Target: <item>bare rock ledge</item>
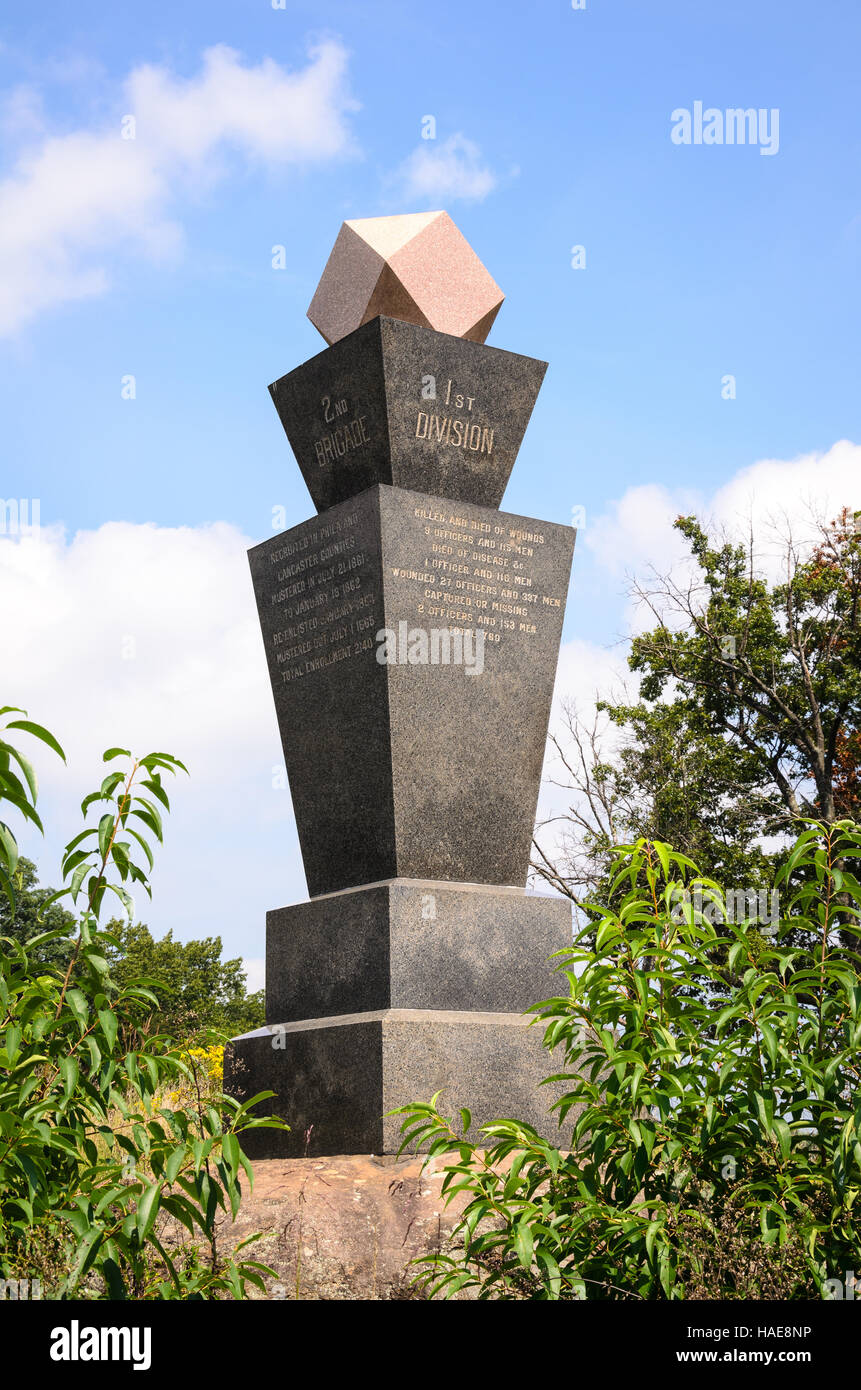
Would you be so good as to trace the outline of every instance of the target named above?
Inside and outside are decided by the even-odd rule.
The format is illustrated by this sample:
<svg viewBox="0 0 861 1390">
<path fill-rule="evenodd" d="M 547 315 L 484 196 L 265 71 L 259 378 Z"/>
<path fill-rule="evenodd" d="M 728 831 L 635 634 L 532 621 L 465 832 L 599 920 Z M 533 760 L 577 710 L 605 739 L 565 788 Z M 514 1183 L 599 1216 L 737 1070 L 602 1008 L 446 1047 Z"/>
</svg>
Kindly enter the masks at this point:
<svg viewBox="0 0 861 1390">
<path fill-rule="evenodd" d="M 356 1155 L 339 1157 L 256 1160 L 253 1165 L 255 1179 L 252 1193 L 245 1194 L 236 1222 L 221 1218 L 218 1243 L 223 1254 L 256 1230 L 264 1235 L 242 1253 L 277 1270 L 278 1278 L 268 1282 L 268 1298 L 288 1300 L 401 1300 L 425 1297 L 410 1284 L 417 1270 L 410 1261 L 446 1246 L 464 1201 L 456 1198 L 447 1208 L 440 1194 L 445 1168 L 430 1166 L 423 1171 L 421 1159 Z M 252 1290 L 253 1299 L 264 1295 Z"/>
</svg>

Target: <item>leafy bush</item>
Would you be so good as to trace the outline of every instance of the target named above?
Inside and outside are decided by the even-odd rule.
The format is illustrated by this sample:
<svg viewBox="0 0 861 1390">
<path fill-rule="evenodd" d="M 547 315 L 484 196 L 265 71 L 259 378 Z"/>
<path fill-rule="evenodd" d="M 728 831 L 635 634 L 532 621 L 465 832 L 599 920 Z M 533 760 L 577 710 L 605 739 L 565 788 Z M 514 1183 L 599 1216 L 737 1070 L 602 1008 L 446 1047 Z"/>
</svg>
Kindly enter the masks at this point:
<svg viewBox="0 0 861 1390">
<path fill-rule="evenodd" d="M 571 1136 L 568 1153 L 512 1118 L 483 1125 L 485 1151 L 463 1138 L 472 1118 L 463 1111 L 459 1129 L 432 1102 L 402 1107 L 404 1143 L 429 1144 L 428 1155 L 449 1165 L 442 1190 L 468 1199 L 458 1229 L 462 1250 L 428 1257 L 418 1279 L 427 1292 L 448 1295 L 471 1286 L 484 1298 L 566 1299 L 809 1298 L 828 1295 L 829 1281 L 861 1267 L 861 987 L 858 952 L 845 944 L 859 935 L 861 833 L 856 823 L 806 824 L 777 880 L 782 896 L 780 923 L 772 940 L 753 921 L 723 922 L 725 900 L 717 884 L 699 877 L 696 866 L 663 843 L 644 841 L 615 849 L 617 869 L 610 891 L 615 907 L 594 907 L 597 918 L 562 955 L 569 993 L 534 1006 L 546 1026 L 545 1044 L 564 1056 L 564 1069 L 547 1080 L 566 1087 L 555 1105 Z"/>
<path fill-rule="evenodd" d="M 0 1273 L 5 1278 L 39 1278 L 46 1297 L 195 1299 L 245 1296 L 249 1283 L 263 1289 L 267 1267 L 242 1258 L 219 1258 L 214 1224 L 218 1211 L 238 1212 L 244 1171 L 252 1180 L 252 1169 L 239 1144 L 243 1131 L 263 1126 L 283 1127 L 282 1122 L 252 1114 L 258 1096 L 242 1105 L 219 1091 L 207 1096 L 200 1086 L 193 1059 L 165 1035 L 141 1037 L 136 1028 L 141 1004 L 155 1005 L 155 995 L 138 981 L 112 982 L 108 961 L 118 939 L 99 927 L 100 910 L 112 894 L 133 918 L 132 884 L 150 892 L 151 840 L 162 842 L 162 813 L 170 808 L 163 777 L 184 767 L 176 758 L 157 752 L 135 760 L 126 749 L 108 749 L 105 763 L 121 762 L 81 804 L 85 819 L 92 806 L 103 807 L 97 824 L 83 829 L 66 847 L 61 868 L 65 886 L 53 898 L 68 900 L 77 912 L 77 935 L 70 941 L 66 924 L 23 943 L 4 937 L 0 981 Z M 0 798 L 39 829 L 36 775 L 28 759 L 6 738 L 0 740 Z M 14 913 L 18 848 L 11 828 L 0 821 L 0 887 Z M 64 756 L 50 732 L 5 706 L 5 728 L 30 734 Z M 187 1107 L 167 1104 L 167 1089 L 193 1087 L 193 1102 Z M 138 1039 L 134 1050 L 122 1046 L 125 1035 Z M 47 948 L 57 943 L 65 948 L 53 956 Z"/>
</svg>

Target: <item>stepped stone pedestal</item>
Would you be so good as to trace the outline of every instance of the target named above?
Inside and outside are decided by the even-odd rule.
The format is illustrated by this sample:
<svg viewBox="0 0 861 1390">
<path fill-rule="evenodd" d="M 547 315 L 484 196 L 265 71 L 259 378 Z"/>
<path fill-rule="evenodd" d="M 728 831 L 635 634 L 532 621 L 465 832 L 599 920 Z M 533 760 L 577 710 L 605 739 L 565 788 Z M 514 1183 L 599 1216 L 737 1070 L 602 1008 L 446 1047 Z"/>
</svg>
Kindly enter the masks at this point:
<svg viewBox="0 0 861 1390">
<path fill-rule="evenodd" d="M 554 1067 L 523 1010 L 560 990 L 548 958 L 571 941 L 569 904 L 524 891 L 574 540 L 572 528 L 497 511 L 546 365 L 429 328 L 432 306 L 421 301 L 420 248 L 405 259 L 401 242 L 416 218 L 390 219 L 366 233 L 377 249 L 397 248 L 392 265 L 409 264 L 411 298 L 393 295 L 401 317 L 373 317 L 269 389 L 320 514 L 250 550 L 251 571 L 311 901 L 267 914 L 266 1027 L 234 1041 L 226 1059 L 226 1089 L 243 1098 L 264 1089 L 276 1092 L 268 1107 L 286 1119 L 292 1131 L 251 1134 L 247 1145 L 254 1156 L 396 1152 L 401 1121 L 385 1112 L 441 1091 L 444 1111 L 471 1110 L 474 1130 L 486 1120 L 515 1115 L 555 1138 L 557 1123 L 547 1112 L 554 1095 L 538 1084 Z M 464 323 L 481 313 L 464 286 Z M 385 275 L 372 293 L 387 308 Z M 349 314 L 362 316 L 352 285 Z M 439 294 L 439 266 L 427 282 Z"/>
</svg>

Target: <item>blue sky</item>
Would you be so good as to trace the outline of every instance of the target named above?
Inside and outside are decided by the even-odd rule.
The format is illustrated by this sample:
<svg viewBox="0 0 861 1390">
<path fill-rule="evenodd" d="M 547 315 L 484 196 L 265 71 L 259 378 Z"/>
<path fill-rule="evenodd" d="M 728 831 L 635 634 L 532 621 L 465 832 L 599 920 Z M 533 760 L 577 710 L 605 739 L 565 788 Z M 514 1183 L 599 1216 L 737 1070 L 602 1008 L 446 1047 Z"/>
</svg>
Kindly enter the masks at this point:
<svg viewBox="0 0 861 1390">
<path fill-rule="evenodd" d="M 565 673 L 581 688 L 601 678 L 601 653 L 626 630 L 625 563 L 669 554 L 667 521 L 687 500 L 726 517 L 756 490 L 784 505 L 794 493 L 851 501 L 860 454 L 832 446 L 861 439 L 858 341 L 861 222 L 861 126 L 856 95 L 861 12 L 856 4 L 635 2 L 439 3 L 188 3 L 6 5 L 0 32 L 0 496 L 39 499 L 44 558 L 27 560 L 16 537 L 0 539 L 8 560 L 0 575 L 25 668 L 5 670 L 4 692 L 59 727 L 83 761 L 97 744 L 150 735 L 146 712 L 171 711 L 168 733 L 189 733 L 198 768 L 148 920 L 188 936 L 219 929 L 232 952 L 262 955 L 262 911 L 305 895 L 287 796 L 270 786 L 279 754 L 241 549 L 271 534 L 273 506 L 293 525 L 313 511 L 265 386 L 323 346 L 304 314 L 342 219 L 446 206 L 508 296 L 488 341 L 552 364 L 503 505 L 525 515 L 568 522 L 574 506 L 586 507 L 566 625 Z M 779 147 L 673 144 L 672 111 L 703 106 L 779 110 Z M 50 880 L 59 835 L 69 839 L 77 770 L 51 782 L 56 804 L 45 848 L 27 844 Z M 244 882 L 216 885 L 209 868 L 228 854 Z M 295 117 L 296 81 L 305 73 L 307 116 Z M 136 141 L 119 140 L 124 115 L 137 115 Z M 123 639 L 140 634 L 138 658 L 119 658 Z M 437 140 L 421 141 L 423 116 L 435 116 Z M 271 268 L 275 245 L 286 247 L 287 269 Z M 135 376 L 135 400 L 122 399 L 121 379 Z M 572 269 L 572 246 L 585 247 L 585 269 Z M 735 377 L 735 400 L 721 397 L 726 375 Z"/>
</svg>

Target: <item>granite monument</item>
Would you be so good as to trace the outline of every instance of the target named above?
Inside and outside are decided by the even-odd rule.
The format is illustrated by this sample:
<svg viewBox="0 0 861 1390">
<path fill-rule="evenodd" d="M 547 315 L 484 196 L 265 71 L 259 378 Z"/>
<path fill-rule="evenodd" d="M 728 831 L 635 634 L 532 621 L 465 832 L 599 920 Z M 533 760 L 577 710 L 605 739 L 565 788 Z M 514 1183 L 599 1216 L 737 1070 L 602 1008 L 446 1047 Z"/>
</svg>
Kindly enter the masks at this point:
<svg viewBox="0 0 861 1390">
<path fill-rule="evenodd" d="M 564 900 L 526 893 L 529 853 L 574 543 L 572 528 L 498 510 L 547 365 L 483 343 L 503 295 L 446 213 L 432 213 L 345 222 L 308 313 L 330 346 L 269 388 L 319 515 L 251 549 L 250 566 L 311 901 L 267 914 L 266 1027 L 234 1040 L 226 1058 L 226 1089 L 244 1097 L 269 1088 L 277 1094 L 268 1104 L 292 1126 L 289 1134 L 265 1130 L 247 1137 L 251 1156 L 393 1153 L 399 1145 L 399 1123 L 384 1112 L 441 1090 L 447 1109 L 470 1108 L 474 1123 L 515 1114 L 550 1136 L 557 1130 L 539 1081 L 551 1068 L 524 1009 L 557 990 L 548 958 L 570 940 L 570 910 Z"/>
</svg>

